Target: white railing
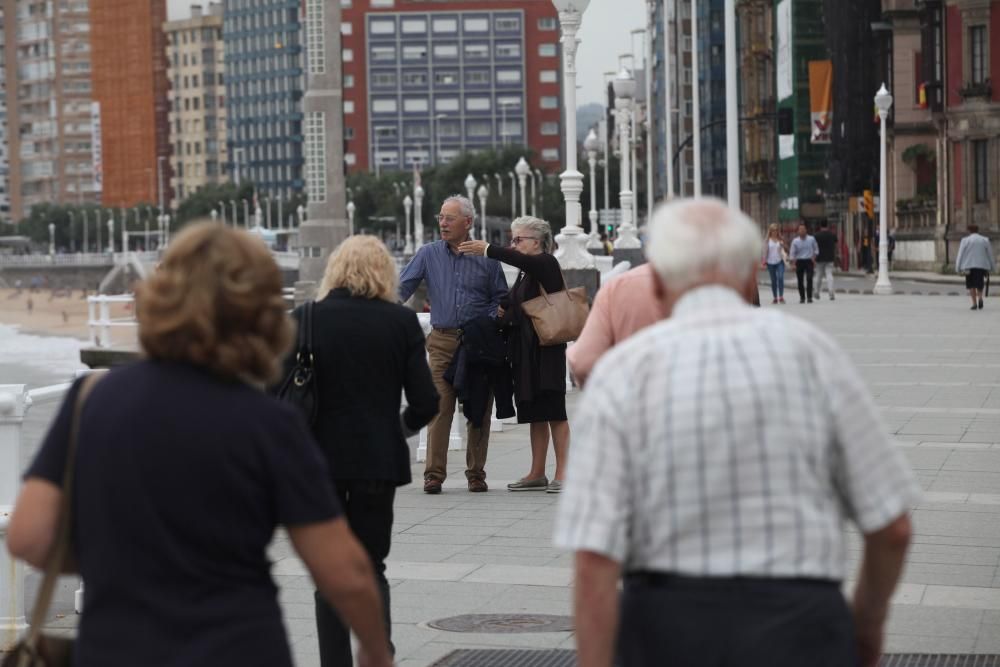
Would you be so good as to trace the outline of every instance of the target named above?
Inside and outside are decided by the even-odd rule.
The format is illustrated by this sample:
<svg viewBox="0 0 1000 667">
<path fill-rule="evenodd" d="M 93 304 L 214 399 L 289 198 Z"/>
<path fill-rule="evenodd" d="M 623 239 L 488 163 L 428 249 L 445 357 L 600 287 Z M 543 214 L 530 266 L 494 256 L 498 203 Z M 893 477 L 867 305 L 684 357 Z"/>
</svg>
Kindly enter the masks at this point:
<svg viewBox="0 0 1000 667">
<path fill-rule="evenodd" d="M 37 267 L 60 266 L 112 266 L 115 262 L 115 256 L 110 253 L 77 253 L 73 254 L 62 254 L 48 255 L 38 254 L 16 255 L 0 254 L 0 266 L 13 267 Z"/>
<path fill-rule="evenodd" d="M 88 327 L 90 344 L 95 347 L 106 348 L 112 347 L 112 336 L 111 332 L 113 328 L 123 328 L 134 329 L 137 325 L 134 310 L 134 295 L 100 295 L 88 297 Z M 111 318 L 111 304 L 132 304 L 132 311 L 127 317 Z"/>
</svg>

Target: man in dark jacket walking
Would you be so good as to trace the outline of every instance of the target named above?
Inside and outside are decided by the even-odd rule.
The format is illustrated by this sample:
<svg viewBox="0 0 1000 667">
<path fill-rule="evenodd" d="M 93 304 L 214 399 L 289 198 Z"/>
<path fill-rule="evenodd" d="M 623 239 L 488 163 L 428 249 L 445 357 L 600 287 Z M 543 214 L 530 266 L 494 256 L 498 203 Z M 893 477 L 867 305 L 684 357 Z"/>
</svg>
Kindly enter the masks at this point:
<svg viewBox="0 0 1000 667">
<path fill-rule="evenodd" d="M 829 229 L 829 221 L 823 220 L 820 224 L 820 231 L 815 234 L 815 239 L 818 246 L 818 253 L 816 259 L 816 273 L 818 274 L 815 292 L 818 301 L 821 297 L 825 276 L 830 301 L 834 300 L 834 284 L 833 275 L 836 257 L 837 235 Z"/>
</svg>

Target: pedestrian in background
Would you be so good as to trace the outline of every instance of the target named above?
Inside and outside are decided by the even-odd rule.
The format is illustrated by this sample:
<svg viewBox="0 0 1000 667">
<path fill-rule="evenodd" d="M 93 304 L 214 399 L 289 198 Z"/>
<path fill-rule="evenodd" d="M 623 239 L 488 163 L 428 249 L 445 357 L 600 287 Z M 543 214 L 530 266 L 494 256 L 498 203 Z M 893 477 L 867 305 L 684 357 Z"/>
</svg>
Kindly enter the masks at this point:
<svg viewBox="0 0 1000 667">
<path fill-rule="evenodd" d="M 983 309 L 984 305 L 983 299 L 985 286 L 989 273 L 996 271 L 996 259 L 989 241 L 985 236 L 979 234 L 979 226 L 971 223 L 968 227 L 969 235 L 961 240 L 956 261 L 956 272 L 965 274 L 965 282 L 972 301 L 972 310 Z"/>
<path fill-rule="evenodd" d="M 475 216 L 475 211 L 470 199 L 456 194 L 444 200 L 438 217 L 441 239 L 421 247 L 400 275 L 399 299 L 406 302 L 422 281 L 427 283 L 432 330 L 425 342 L 433 381 L 440 397 L 438 413 L 428 426 L 427 458 L 424 475 L 424 492 L 431 494 L 440 493 L 447 474 L 447 455 L 456 402 L 455 389 L 443 378 L 460 344 L 462 324 L 481 317 L 495 317 L 501 301 L 508 292 L 506 280 L 500 264 L 485 258 L 465 255 L 458 251 L 459 245 L 470 238 L 470 232 Z M 466 478 L 469 492 L 484 492 L 488 490 L 485 471 L 493 401 L 491 397 L 480 421 L 467 420 Z"/>
<path fill-rule="evenodd" d="M 768 233 L 765 246 L 762 255 L 762 264 L 767 268 L 770 279 L 772 294 L 772 304 L 785 303 L 783 295 L 784 287 L 785 264 L 788 259 L 788 254 L 777 223 L 771 223 L 768 228 Z"/>
<path fill-rule="evenodd" d="M 515 405 L 519 424 L 530 424 L 531 465 L 527 475 L 507 486 L 510 491 L 546 491 L 557 494 L 561 491 L 570 436 L 566 412 L 566 344 L 541 346 L 530 319 L 522 312 L 522 303 L 541 295 L 540 286 L 548 293 L 559 292 L 566 288 L 558 260 L 552 255 L 553 243 L 551 228 L 545 220 L 523 215 L 511 223 L 512 247 L 506 248 L 481 241 L 467 241 L 458 248 L 463 252 L 475 256 L 483 256 L 522 269 L 504 304 L 502 320 L 508 328 L 508 355 L 513 369 Z M 556 467 L 552 481 L 546 477 L 546 460 L 550 437 L 555 451 Z"/>
<path fill-rule="evenodd" d="M 366 550 L 380 589 L 386 634 L 391 634 L 389 585 L 385 577 L 385 560 L 390 552 L 395 488 L 411 483 L 410 454 L 406 439 L 417 433 L 437 414 L 439 400 L 426 359 L 424 336 L 415 312 L 397 303 L 397 272 L 393 257 L 377 237 L 360 235 L 347 238 L 330 256 L 312 311 L 312 340 L 318 400 L 314 432 L 328 464 L 329 473 L 350 528 Z M 349 629 L 319 591 L 315 592 L 315 606 L 321 666 L 326 667 L 349 667 L 353 664 Z M 286 374 L 295 364 L 294 353 L 286 360 Z M 407 406 L 400 414 L 401 398 L 405 394 Z M 301 323 L 302 307 L 293 314 Z"/>
<path fill-rule="evenodd" d="M 391 665 L 381 605 L 369 560 L 348 526 L 331 484 L 327 465 L 300 412 L 259 390 L 279 377 L 280 362 L 292 343 L 292 329 L 284 307 L 281 272 L 263 243 L 246 232 L 213 223 L 191 224 L 172 241 L 161 263 L 137 291 L 138 337 L 145 359 L 105 374 L 75 411 L 84 380 L 73 384 L 27 474 L 9 529 L 7 546 L 14 555 L 42 568 L 54 546 L 64 484 L 70 484 L 74 552 L 64 572 L 77 571 L 86 582 L 73 665 L 132 666 L 293 665 L 267 551 L 277 526 L 282 524 L 318 588 L 360 640 L 360 665 Z M 63 479 L 73 438 L 75 454 L 71 480 Z"/>
<path fill-rule="evenodd" d="M 720 200 L 683 200 L 658 208 L 653 217 L 646 253 L 660 280 L 656 293 L 672 316 L 638 333 L 600 359 L 573 418 L 576 438 L 567 483 L 556 517 L 555 545 L 575 552 L 575 624 L 579 667 L 745 665 L 752 667 L 836 667 L 877 664 L 891 595 L 900 575 L 911 531 L 909 512 L 919 499 L 919 487 L 900 452 L 892 446 L 873 400 L 846 352 L 813 324 L 777 311 L 752 308 L 761 245 L 753 222 Z M 850 609 L 840 588 L 847 573 L 844 519 L 856 524 L 864 538 L 860 569 Z M 770 406 L 772 396 L 784 396 L 785 409 L 775 412 Z"/>
<path fill-rule="evenodd" d="M 792 241 L 789 253 L 791 259 L 795 264 L 796 275 L 798 291 L 800 296 L 800 304 L 813 301 L 813 277 L 818 249 L 816 239 L 808 234 L 806 224 L 799 224 L 797 237 Z"/>
<path fill-rule="evenodd" d="M 830 300 L 835 300 L 834 287 L 834 268 L 836 259 L 837 237 L 835 233 L 831 231 L 827 220 L 821 220 L 820 229 L 815 236 L 818 251 L 816 259 L 816 268 L 818 275 L 815 292 L 817 300 L 821 299 L 823 283 L 825 278 Z"/>
</svg>

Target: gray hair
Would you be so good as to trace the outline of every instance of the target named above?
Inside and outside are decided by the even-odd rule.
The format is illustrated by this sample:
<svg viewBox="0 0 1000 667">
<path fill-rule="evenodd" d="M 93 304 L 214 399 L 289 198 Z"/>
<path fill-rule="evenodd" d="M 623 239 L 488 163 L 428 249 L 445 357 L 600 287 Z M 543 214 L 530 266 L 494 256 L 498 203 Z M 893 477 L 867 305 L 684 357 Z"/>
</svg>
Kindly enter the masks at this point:
<svg viewBox="0 0 1000 667">
<path fill-rule="evenodd" d="M 476 214 L 474 206 L 468 198 L 462 195 L 457 194 L 447 197 L 442 204 L 442 206 L 451 203 L 457 203 L 463 216 L 473 220 L 475 220 Z"/>
<path fill-rule="evenodd" d="M 671 291 L 682 292 L 699 283 L 711 274 L 722 274 L 738 281 L 746 280 L 755 271 L 760 256 L 761 242 L 756 227 L 750 218 L 740 211 L 729 207 L 718 198 L 679 199 L 657 207 L 650 224 L 650 236 L 646 248 L 646 257 Z"/>
<path fill-rule="evenodd" d="M 543 252 L 547 253 L 551 253 L 553 248 L 553 240 L 552 231 L 549 223 L 539 218 L 532 216 L 522 216 L 513 220 L 511 224 L 511 231 L 513 232 L 515 228 L 520 228 L 527 229 L 539 238 Z"/>
</svg>

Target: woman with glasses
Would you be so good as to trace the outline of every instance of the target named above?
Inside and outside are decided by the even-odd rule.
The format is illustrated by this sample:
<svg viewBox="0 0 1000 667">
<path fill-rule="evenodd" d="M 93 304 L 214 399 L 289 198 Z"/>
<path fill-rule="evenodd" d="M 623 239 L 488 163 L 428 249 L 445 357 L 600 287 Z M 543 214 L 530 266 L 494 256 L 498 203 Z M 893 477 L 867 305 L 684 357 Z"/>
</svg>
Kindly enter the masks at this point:
<svg viewBox="0 0 1000 667">
<path fill-rule="evenodd" d="M 465 254 L 486 257 L 518 267 L 522 271 L 510 291 L 501 316 L 505 325 L 509 326 L 508 351 L 512 366 L 518 423 L 530 423 L 532 461 L 528 475 L 507 486 L 510 491 L 545 491 L 559 494 L 562 485 L 570 436 L 565 404 L 566 344 L 542 347 L 530 321 L 524 314 L 520 304 L 541 295 L 541 288 L 550 293 L 561 291 L 565 286 L 559 263 L 551 253 L 554 247 L 551 229 L 548 223 L 535 217 L 525 216 L 514 220 L 511 227 L 513 237 L 510 249 L 475 240 L 465 241 L 458 249 Z M 554 476 L 551 482 L 546 475 L 546 459 L 550 434 L 554 446 L 556 461 Z"/>
</svg>

